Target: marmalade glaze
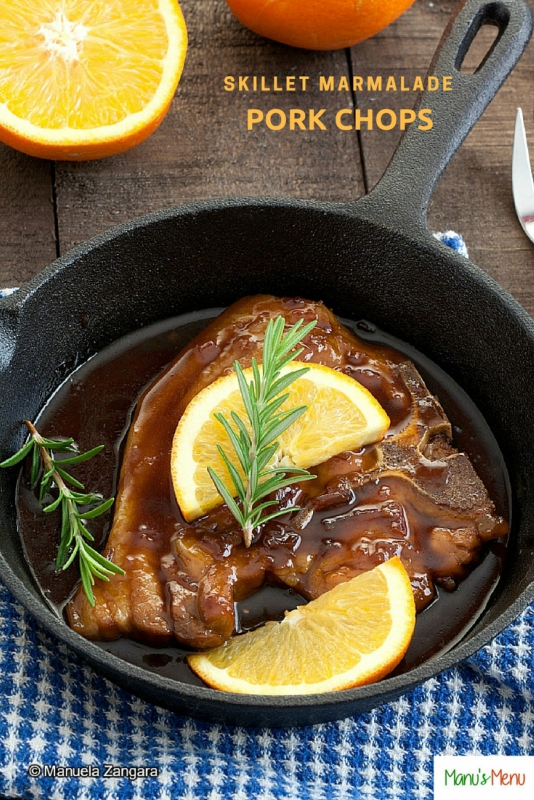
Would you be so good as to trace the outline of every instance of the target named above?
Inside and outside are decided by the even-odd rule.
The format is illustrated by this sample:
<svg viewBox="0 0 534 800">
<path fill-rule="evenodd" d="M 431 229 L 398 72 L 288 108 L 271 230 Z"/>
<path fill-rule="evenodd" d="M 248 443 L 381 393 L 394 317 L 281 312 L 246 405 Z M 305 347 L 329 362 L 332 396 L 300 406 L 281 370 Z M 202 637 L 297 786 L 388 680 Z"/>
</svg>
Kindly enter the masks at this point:
<svg viewBox="0 0 534 800">
<path fill-rule="evenodd" d="M 174 645 L 199 648 L 218 644 L 237 630 L 249 629 L 285 608 L 312 597 L 397 553 L 409 571 L 419 611 L 419 628 L 434 630 L 433 641 L 414 642 L 417 662 L 458 635 L 482 605 L 500 570 L 501 543 L 485 544 L 504 535 L 508 530 L 468 459 L 451 445 L 451 425 L 438 400 L 428 391 L 420 375 L 402 352 L 355 337 L 321 304 L 262 296 L 241 300 L 212 322 L 152 381 L 139 399 L 124 451 L 116 510 L 105 554 L 127 569 L 127 574 L 95 586 L 96 608 L 92 610 L 79 589 L 66 608 L 71 626 L 87 637 L 108 641 L 124 636 L 146 643 L 147 649 L 168 645 L 159 657 L 142 654 L 143 664 L 155 669 L 167 668 L 175 657 L 163 658 L 163 652 L 179 652 Z M 320 362 L 352 375 L 373 393 L 391 418 L 391 426 L 383 443 L 354 453 L 344 453 L 313 469 L 317 480 L 285 491 L 279 499 L 288 509 L 288 516 L 266 524 L 247 551 L 227 509 L 218 508 L 197 523 L 185 523 L 174 500 L 169 474 L 170 443 L 179 418 L 192 396 L 213 380 L 229 371 L 236 357 L 246 367 L 261 348 L 261 336 L 268 318 L 282 314 L 290 326 L 299 318 L 319 320 L 316 328 L 306 340 L 301 359 Z M 79 384 L 74 375 L 67 402 L 49 416 L 45 434 L 73 433 L 78 441 L 97 405 L 102 406 L 96 416 L 108 431 L 107 456 L 110 465 L 117 459 L 111 448 L 125 423 L 133 385 L 136 391 L 164 365 L 168 350 L 145 344 L 142 358 L 123 354 L 100 369 L 99 388 L 83 403 L 91 378 Z M 41 584 L 56 603 L 68 593 L 68 579 L 60 586 L 49 565 L 36 570 Z M 96 482 L 87 484 L 107 494 L 114 475 L 109 468 Z M 455 608 L 454 619 L 436 626 L 436 606 Z M 28 496 L 21 504 L 23 534 L 30 517 Z M 135 660 L 121 643 L 114 648 L 129 660 Z M 303 510 L 290 513 L 297 501 Z"/>
<path fill-rule="evenodd" d="M 261 296 L 238 301 L 207 327 L 148 388 L 138 402 L 123 458 L 115 516 L 105 553 L 127 572 L 95 587 L 96 607 L 91 607 L 81 589 L 66 608 L 70 625 L 88 638 L 111 639 L 124 635 L 156 642 L 175 640 L 194 648 L 213 647 L 235 633 L 235 604 L 270 581 L 289 587 L 309 600 L 396 553 L 402 560 L 411 579 L 417 606 L 420 610 L 434 598 L 436 581 L 451 589 L 465 574 L 465 566 L 476 559 L 484 541 L 506 534 L 506 522 L 494 513 L 493 504 L 466 456 L 452 448 L 450 424 L 437 399 L 431 395 L 413 365 L 396 352 L 359 341 L 321 303 Z M 248 367 L 252 356 L 260 357 L 263 335 L 268 320 L 281 314 L 291 326 L 298 318 L 318 320 L 315 328 L 303 341 L 302 361 L 315 361 L 340 370 L 360 381 L 374 394 L 391 418 L 391 426 L 383 443 L 331 459 L 317 469 L 315 485 L 287 489 L 276 499 L 288 509 L 288 517 L 262 525 L 251 547 L 247 549 L 233 519 L 224 507 L 189 525 L 177 517 L 169 487 L 169 453 L 174 430 L 189 401 L 204 387 L 231 370 L 236 359 Z M 293 515 L 290 508 L 298 503 L 304 509 Z"/>
</svg>

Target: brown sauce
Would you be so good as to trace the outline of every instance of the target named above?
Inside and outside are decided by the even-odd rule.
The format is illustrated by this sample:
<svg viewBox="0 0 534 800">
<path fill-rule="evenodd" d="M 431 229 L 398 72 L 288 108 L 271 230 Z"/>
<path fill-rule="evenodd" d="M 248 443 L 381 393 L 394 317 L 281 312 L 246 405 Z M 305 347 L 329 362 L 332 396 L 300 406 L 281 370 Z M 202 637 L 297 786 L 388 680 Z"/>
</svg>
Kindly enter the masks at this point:
<svg viewBox="0 0 534 800">
<path fill-rule="evenodd" d="M 157 324 L 127 337 L 105 349 L 72 374 L 51 399 L 38 420 L 38 428 L 47 436 L 72 436 L 82 450 L 104 443 L 105 449 L 98 457 L 77 467 L 76 475 L 90 489 L 108 496 L 116 492 L 121 451 L 137 399 L 144 388 L 218 312 L 207 310 Z M 468 453 L 501 516 L 510 520 L 509 483 L 502 455 L 486 423 L 470 399 L 441 369 L 409 346 L 378 330 L 367 322 L 345 323 L 366 341 L 395 348 L 414 362 L 430 390 L 438 396 L 453 426 L 455 447 Z M 415 633 L 409 650 L 396 671 L 405 671 L 452 646 L 471 627 L 485 607 L 501 573 L 505 551 L 505 541 L 499 540 L 486 544 L 484 557 L 452 593 L 438 589 L 437 598 L 418 616 Z M 59 575 L 53 567 L 58 533 L 55 519 L 43 514 L 35 498 L 21 479 L 19 494 L 19 523 L 24 548 L 36 581 L 48 602 L 61 614 L 78 581 L 75 567 Z M 186 649 L 175 646 L 155 647 L 125 639 L 96 643 L 120 658 L 162 675 L 190 683 L 201 684 L 185 663 Z M 250 597 L 237 603 L 238 631 L 250 630 L 268 619 L 280 619 L 284 611 L 305 601 L 291 589 L 265 586 Z M 97 545 L 104 544 L 111 519 L 97 518 L 91 526 Z M 325 511 L 318 516 L 317 525 L 329 512 Z"/>
</svg>

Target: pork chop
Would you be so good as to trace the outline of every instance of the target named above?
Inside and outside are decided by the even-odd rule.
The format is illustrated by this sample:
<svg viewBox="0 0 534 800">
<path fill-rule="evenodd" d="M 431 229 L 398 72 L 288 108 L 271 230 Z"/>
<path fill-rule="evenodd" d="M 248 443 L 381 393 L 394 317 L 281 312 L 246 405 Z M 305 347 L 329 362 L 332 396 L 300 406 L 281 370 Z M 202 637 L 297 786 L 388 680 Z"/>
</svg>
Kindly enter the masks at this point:
<svg viewBox="0 0 534 800">
<path fill-rule="evenodd" d="M 508 530 L 467 456 L 453 448 L 451 426 L 437 398 L 431 395 L 413 364 L 397 351 L 360 340 L 322 304 L 295 298 L 256 296 L 243 299 L 226 310 L 189 344 L 141 396 L 125 447 L 113 525 L 104 555 L 126 571 L 94 586 L 95 606 L 91 607 L 80 588 L 67 607 L 67 617 L 72 628 L 87 638 L 107 640 L 125 636 L 154 644 L 173 640 L 198 649 L 219 645 L 235 633 L 235 604 L 268 583 L 291 587 L 309 599 L 397 554 L 402 560 L 410 576 L 418 611 L 434 599 L 436 583 L 451 591 L 480 556 L 484 541 L 504 535 Z M 318 322 L 304 341 L 300 360 L 320 363 L 349 374 L 371 391 L 389 415 L 392 425 L 381 443 L 341 454 L 312 469 L 317 479 L 285 490 L 276 498 L 288 514 L 260 527 L 250 548 L 245 547 L 236 522 L 224 506 L 191 524 L 184 522 L 174 499 L 170 477 L 170 452 L 174 430 L 189 401 L 203 388 L 230 371 L 237 358 L 245 368 L 253 356 L 260 360 L 263 336 L 268 321 L 281 314 L 289 327 L 301 318 Z"/>
</svg>

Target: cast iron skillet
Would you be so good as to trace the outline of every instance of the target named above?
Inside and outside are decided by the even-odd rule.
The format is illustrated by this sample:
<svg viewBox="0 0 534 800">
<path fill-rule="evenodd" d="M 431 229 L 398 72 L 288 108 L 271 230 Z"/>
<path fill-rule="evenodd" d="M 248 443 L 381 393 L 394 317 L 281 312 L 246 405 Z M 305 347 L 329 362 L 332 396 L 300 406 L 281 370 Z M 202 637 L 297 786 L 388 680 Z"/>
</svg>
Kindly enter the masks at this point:
<svg viewBox="0 0 534 800">
<path fill-rule="evenodd" d="M 22 418 L 34 419 L 51 393 L 77 365 L 115 339 L 159 319 L 204 308 L 224 306 L 244 295 L 261 292 L 321 299 L 339 315 L 354 320 L 365 318 L 424 352 L 462 385 L 486 417 L 504 454 L 512 484 L 514 522 L 506 567 L 492 601 L 477 624 L 454 649 L 408 672 L 371 686 L 318 696 L 278 698 L 231 695 L 162 678 L 120 660 L 73 633 L 46 605 L 24 561 L 16 527 L 15 498 L 16 469 L 0 473 L 1 576 L 13 593 L 48 631 L 64 642 L 112 680 L 156 704 L 215 721 L 254 726 L 317 723 L 365 711 L 394 698 L 474 653 L 513 620 L 534 596 L 534 407 L 530 392 L 534 376 L 534 322 L 514 300 L 476 266 L 437 242 L 425 227 L 426 208 L 435 183 L 455 151 L 522 54 L 531 34 L 531 12 L 523 0 L 467 0 L 451 20 L 429 73 L 453 76 L 453 92 L 436 92 L 423 97 L 421 105 L 432 109 L 433 130 L 421 131 L 411 125 L 378 188 L 355 204 L 327 204 L 275 199 L 228 200 L 199 203 L 152 214 L 111 230 L 66 254 L 0 306 L 0 458 L 5 458 L 23 444 Z M 498 39 L 483 64 L 473 76 L 459 72 L 463 58 L 482 23 L 498 26 Z"/>
</svg>

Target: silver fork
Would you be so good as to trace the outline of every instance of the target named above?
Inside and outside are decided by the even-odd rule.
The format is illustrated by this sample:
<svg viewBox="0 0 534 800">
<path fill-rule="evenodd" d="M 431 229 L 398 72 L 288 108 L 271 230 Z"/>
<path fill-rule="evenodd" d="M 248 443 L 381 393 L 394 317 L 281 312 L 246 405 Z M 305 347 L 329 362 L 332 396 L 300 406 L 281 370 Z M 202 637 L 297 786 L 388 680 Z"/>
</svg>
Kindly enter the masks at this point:
<svg viewBox="0 0 534 800">
<path fill-rule="evenodd" d="M 534 187 L 522 111 L 522 108 L 517 108 L 512 163 L 512 185 L 514 202 L 517 215 L 526 234 L 534 243 Z"/>
</svg>

